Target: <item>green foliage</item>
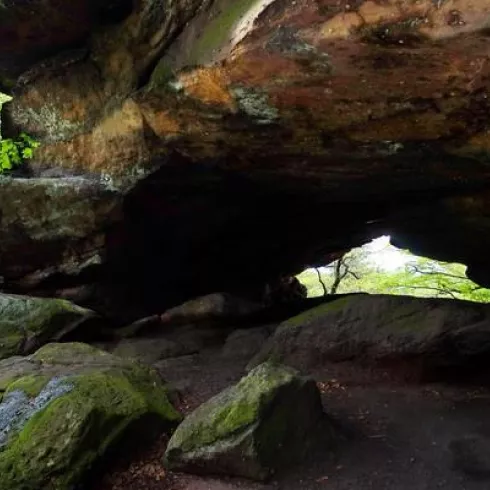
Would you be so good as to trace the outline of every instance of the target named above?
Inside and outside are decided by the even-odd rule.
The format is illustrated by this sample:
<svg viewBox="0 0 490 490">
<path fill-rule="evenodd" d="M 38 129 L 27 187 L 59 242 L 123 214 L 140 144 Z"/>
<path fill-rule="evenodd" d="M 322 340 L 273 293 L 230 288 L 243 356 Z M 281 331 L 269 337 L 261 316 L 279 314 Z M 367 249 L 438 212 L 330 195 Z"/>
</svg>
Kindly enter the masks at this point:
<svg viewBox="0 0 490 490">
<path fill-rule="evenodd" d="M 34 149 L 38 147 L 39 143 L 30 136 L 25 133 L 21 133 L 17 139 L 0 139 L 0 174 L 13 169 L 23 164 L 27 160 L 32 158 L 34 154 Z"/>
<path fill-rule="evenodd" d="M 15 139 L 3 139 L 0 132 L 0 174 L 13 169 L 23 164 L 27 160 L 31 159 L 34 154 L 34 149 L 38 147 L 39 143 L 26 133 L 22 133 Z M 12 97 L 0 92 L 0 112 L 1 114 L 2 105 L 11 101 Z M 0 131 L 1 129 L 1 118 L 0 120 Z"/>
<path fill-rule="evenodd" d="M 389 251 L 397 253 L 400 263 L 396 268 L 384 268 L 372 257 L 377 254 L 363 247 L 354 249 L 342 257 L 342 267 L 336 267 L 337 262 L 318 269 L 308 269 L 298 276 L 299 280 L 307 287 L 309 297 L 324 295 L 323 281 L 327 293 L 331 293 L 333 287 L 336 293 L 366 292 L 373 294 L 383 294 L 406 295 L 422 297 L 435 297 L 465 300 L 480 302 L 490 302 L 490 289 L 483 288 L 466 277 L 466 266 L 462 264 L 440 262 L 427 258 L 415 256 L 406 251 L 398 250 L 388 245 Z M 339 268 L 343 272 L 336 288 L 334 287 Z"/>
</svg>

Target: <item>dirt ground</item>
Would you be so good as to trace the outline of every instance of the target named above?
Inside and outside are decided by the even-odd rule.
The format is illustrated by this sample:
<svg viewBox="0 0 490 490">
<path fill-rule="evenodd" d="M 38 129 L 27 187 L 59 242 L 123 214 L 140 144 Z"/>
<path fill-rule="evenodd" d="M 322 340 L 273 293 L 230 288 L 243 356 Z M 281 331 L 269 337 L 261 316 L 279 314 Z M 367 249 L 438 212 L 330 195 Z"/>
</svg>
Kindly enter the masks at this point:
<svg viewBox="0 0 490 490">
<path fill-rule="evenodd" d="M 463 463 L 454 460 L 453 441 L 472 436 L 479 438 L 490 436 L 490 389 L 482 386 L 435 384 L 421 384 L 388 370 L 372 370 L 350 363 L 326 365 L 312 374 L 318 382 L 325 410 L 337 428 L 335 440 L 326 442 L 324 447 L 308 460 L 280 475 L 273 481 L 263 484 L 238 479 L 206 478 L 165 472 L 161 462 L 167 441 L 163 439 L 128 461 L 116 463 L 92 490 L 318 490 L 322 489 L 337 490 L 432 490 L 440 488 L 450 490 L 488 490 L 490 486 L 490 442 L 487 447 L 484 438 L 478 449 L 483 461 L 473 461 L 471 453 Z M 218 352 L 210 351 L 195 355 L 163 361 L 157 367 L 166 380 L 178 386 L 180 393 L 176 402 L 185 413 L 242 377 L 246 362 L 221 360 Z"/>
</svg>

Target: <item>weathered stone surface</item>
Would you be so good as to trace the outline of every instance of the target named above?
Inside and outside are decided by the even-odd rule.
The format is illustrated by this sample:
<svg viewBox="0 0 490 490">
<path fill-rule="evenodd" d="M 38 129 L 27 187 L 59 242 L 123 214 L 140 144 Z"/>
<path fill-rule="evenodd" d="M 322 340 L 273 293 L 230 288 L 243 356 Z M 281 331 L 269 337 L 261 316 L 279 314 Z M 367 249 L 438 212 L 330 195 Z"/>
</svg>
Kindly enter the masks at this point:
<svg viewBox="0 0 490 490">
<path fill-rule="evenodd" d="M 112 165 L 114 146 L 104 151 L 96 141 L 127 140 L 131 148 L 145 147 L 151 141 L 146 160 L 172 142 L 172 147 L 198 161 L 211 157 L 220 165 L 228 167 L 227 154 L 241 155 L 232 167 L 261 175 L 267 172 L 316 180 L 331 188 L 332 173 L 348 166 L 344 173 L 351 178 L 360 171 L 366 181 L 384 175 L 383 192 L 388 192 L 391 185 L 420 187 L 415 156 L 428 157 L 423 172 L 446 184 L 461 174 L 458 170 L 465 160 L 484 150 L 489 65 L 485 62 L 489 5 L 487 1 L 460 0 L 457 7 L 451 2 L 435 3 L 430 0 L 400 5 L 394 1 L 384 5 L 369 0 L 356 2 L 347 7 L 332 1 L 320 3 L 305 0 L 292 5 L 282 2 L 260 2 L 265 9 L 258 17 L 254 2 L 223 2 L 209 11 L 205 8 L 183 31 L 192 40 L 173 44 L 181 60 L 162 60 L 167 76 L 148 91 L 125 101 L 113 112 L 101 118 L 90 131 L 81 127 L 68 141 L 51 148 L 46 144 L 38 158 L 84 168 L 80 153 L 95 159 L 100 170 L 116 174 L 126 173 L 134 167 L 134 160 L 119 158 L 119 169 Z M 129 21 L 109 35 L 126 39 L 134 22 L 141 30 L 121 47 L 110 43 L 99 60 L 111 83 L 141 72 L 132 50 L 140 42 L 138 53 L 144 52 L 145 39 L 152 34 L 164 43 L 172 40 L 171 29 L 154 34 L 145 22 L 148 6 L 137 9 Z M 63 101 L 63 94 L 71 94 L 72 87 L 57 86 L 56 77 L 49 80 L 49 86 L 35 93 L 46 107 L 52 90 Z M 170 10 L 165 26 L 183 20 L 193 13 L 192 2 L 182 2 Z M 213 27 L 226 17 L 230 35 Z M 373 173 L 365 174 L 364 161 L 378 161 Z M 96 107 L 95 100 L 87 99 L 82 105 L 88 109 Z M 98 98 L 112 98 L 114 93 L 103 89 Z M 157 18 L 165 10 L 154 5 L 152 12 Z M 107 53 L 126 62 L 111 64 Z M 199 53 L 200 49 L 214 51 L 214 57 Z M 257 17 L 257 23 L 246 23 L 250 16 Z M 306 158 L 307 165 L 297 166 L 300 158 Z M 34 105 L 26 99 L 26 108 Z M 368 189 L 359 185 L 359 193 Z"/>
<path fill-rule="evenodd" d="M 140 330 L 134 328 L 139 322 L 122 329 L 113 330 L 109 333 L 117 338 L 99 343 L 103 349 L 121 357 L 132 358 L 148 364 L 153 364 L 165 359 L 186 356 L 210 349 L 221 347 L 232 328 L 227 328 L 222 325 L 209 324 L 209 318 L 196 319 L 196 323 L 166 325 L 159 321 L 160 316 L 156 322 L 150 318 L 143 320 L 142 329 Z M 149 321 L 145 326 L 145 320 Z"/>
<path fill-rule="evenodd" d="M 295 371 L 285 367 L 266 363 L 258 367 L 236 385 L 226 390 L 202 405 L 183 421 L 170 439 L 165 458 L 170 468 L 194 472 L 219 473 L 261 480 L 270 476 L 283 464 L 304 456 L 318 434 L 323 415 L 319 393 L 313 379 L 300 377 Z"/>
<path fill-rule="evenodd" d="M 236 330 L 228 336 L 222 350 L 222 356 L 226 359 L 250 359 L 261 350 L 265 342 L 274 329 L 274 325 L 269 327 L 260 327 L 245 329 L 240 329 Z"/>
<path fill-rule="evenodd" d="M 282 323 L 250 365 L 255 365 L 267 359 L 273 359 L 301 369 L 307 369 L 320 366 L 327 361 L 363 360 L 372 362 L 385 361 L 413 361 L 414 370 L 419 360 L 426 369 L 470 365 L 488 354 L 490 350 L 490 305 L 438 299 L 427 299 L 393 296 L 352 295 L 317 307 Z"/>
<path fill-rule="evenodd" d="M 237 319 L 251 315 L 261 310 L 264 307 L 260 304 L 227 294 L 221 293 L 214 293 L 187 302 L 179 306 L 170 309 L 161 315 L 161 320 L 164 325 L 174 325 L 185 324 L 190 325 L 196 323 L 204 324 L 205 323 L 224 322 Z"/>
<path fill-rule="evenodd" d="M 119 219 L 121 202 L 120 193 L 104 183 L 79 177 L 46 179 L 17 179 L 0 177 L 0 275 L 3 279 L 4 287 L 33 288 L 44 280 L 60 274 L 76 276 L 86 269 L 102 264 L 106 243 L 106 233 Z"/>
<path fill-rule="evenodd" d="M 43 141 L 31 168 L 36 175 L 58 166 L 65 172 L 105 175 L 125 194 L 125 226 L 110 234 L 110 244 L 104 241 L 113 214 L 101 211 L 93 227 L 77 245 L 76 271 L 87 257 L 100 256 L 108 267 L 109 289 L 126 288 L 118 304 L 133 299 L 151 313 L 212 291 L 247 291 L 313 264 L 325 263 L 347 249 L 382 233 L 392 233 L 402 244 L 433 256 L 468 263 L 470 274 L 481 283 L 490 283 L 490 266 L 486 252 L 490 244 L 490 231 L 487 218 L 490 66 L 487 60 L 490 0 L 410 1 L 387 0 L 249 1 L 152 1 L 96 3 L 78 0 L 67 6 L 46 0 L 29 9 L 23 2 L 4 2 L 0 32 L 0 82 L 16 96 L 7 107 L 6 130 L 24 129 Z M 20 247 L 1 251 L 0 275 L 14 276 L 30 285 L 32 271 L 40 268 L 38 259 Z M 64 236 L 41 249 L 51 266 L 42 277 L 66 274 L 66 259 L 58 247 L 70 239 Z M 38 19 L 45 20 L 41 34 Z"/>
<path fill-rule="evenodd" d="M 71 147 L 71 157 L 76 159 L 80 168 L 92 167 L 106 173 L 99 165 L 101 151 L 106 157 L 118 147 L 106 140 L 117 139 L 121 142 L 121 132 L 133 133 L 142 118 L 135 117 L 130 95 L 139 85 L 154 62 L 186 21 L 190 19 L 202 2 L 187 0 L 156 2 L 152 0 L 142 0 L 135 3 L 125 0 L 101 4 L 92 0 L 78 0 L 68 7 L 58 8 L 54 16 L 51 11 L 57 8 L 57 2 L 48 0 L 35 7 L 42 15 L 50 18 L 44 31 L 43 43 L 36 43 L 36 38 L 25 36 L 25 25 L 20 17 L 27 8 L 15 5 L 8 7 L 3 33 L 9 28 L 12 35 L 9 43 L 0 47 L 0 72 L 5 71 L 10 77 L 2 84 L 11 88 L 16 97 L 11 107 L 11 116 L 14 122 L 47 141 L 56 142 L 89 132 L 98 124 L 99 130 L 92 136 L 80 137 Z M 111 159 L 113 173 L 118 173 L 121 166 L 134 166 L 135 162 L 129 159 L 125 163 Z M 38 30 L 39 17 L 31 8 L 27 13 L 30 26 Z M 125 142 L 127 154 L 134 155 L 129 147 L 137 142 L 130 139 Z M 77 29 L 70 29 L 70 24 L 77 20 Z M 30 66 L 22 62 L 26 56 L 31 62 Z M 66 31 L 58 27 L 66 23 Z M 42 48 L 47 44 L 52 44 L 48 50 Z M 41 49 L 44 57 L 36 56 Z M 11 52 L 19 51 L 13 59 Z M 48 163 L 63 161 L 58 158 Z M 50 151 L 47 159 L 54 156 Z M 136 137 L 143 138 L 143 132 Z M 12 59 L 22 66 L 12 63 Z"/>
<path fill-rule="evenodd" d="M 145 435 L 158 435 L 162 429 L 169 429 L 180 420 L 180 416 L 167 399 L 166 389 L 156 373 L 129 361 L 118 358 L 83 344 L 49 344 L 28 358 L 13 358 L 0 362 L 0 468 L 2 476 L 2 488 L 6 490 L 26 489 L 69 490 L 78 485 L 87 472 L 115 443 L 120 443 L 131 433 L 133 445 Z"/>
<path fill-rule="evenodd" d="M 0 294 L 0 359 L 16 355 L 25 355 L 32 352 L 47 342 L 60 340 L 64 336 L 78 328 L 82 329 L 99 322 L 94 312 L 78 306 L 65 300 L 57 299 L 34 298 L 22 296 Z"/>
<path fill-rule="evenodd" d="M 142 338 L 140 339 L 126 339 L 119 342 L 111 352 L 115 355 L 125 358 L 132 358 L 148 364 L 152 364 L 161 360 L 195 353 L 197 349 L 185 349 L 187 347 L 176 342 L 162 338 Z"/>
</svg>

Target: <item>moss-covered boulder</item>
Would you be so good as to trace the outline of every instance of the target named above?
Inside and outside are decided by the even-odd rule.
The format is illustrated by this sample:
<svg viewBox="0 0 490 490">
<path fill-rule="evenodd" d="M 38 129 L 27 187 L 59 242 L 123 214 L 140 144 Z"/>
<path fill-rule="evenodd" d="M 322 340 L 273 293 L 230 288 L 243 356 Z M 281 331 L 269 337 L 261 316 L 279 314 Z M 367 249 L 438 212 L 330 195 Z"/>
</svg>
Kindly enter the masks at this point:
<svg viewBox="0 0 490 490">
<path fill-rule="evenodd" d="M 159 435 L 162 430 L 169 429 L 180 420 L 180 416 L 168 400 L 165 386 L 155 372 L 135 363 L 78 343 L 47 344 L 31 356 L 11 358 L 0 362 L 0 489 L 5 490 L 71 490 L 83 480 L 93 466 L 115 445 L 122 445 L 130 438 L 132 446 L 144 438 Z"/>
<path fill-rule="evenodd" d="M 303 370 L 309 370 L 328 362 L 348 361 L 354 359 L 375 362 L 411 362 L 413 366 L 435 374 L 435 369 L 470 365 L 490 352 L 490 305 L 461 301 L 382 295 L 362 295 L 349 295 L 341 299 L 318 306 L 282 323 L 264 345 L 261 351 L 250 363 L 250 368 L 270 359 Z"/>
<path fill-rule="evenodd" d="M 165 456 L 167 466 L 173 469 L 200 473 L 223 474 L 263 480 L 270 476 L 283 465 L 303 457 L 312 446 L 323 420 L 321 400 L 315 382 L 309 378 L 301 377 L 293 369 L 266 363 L 257 367 L 237 384 L 229 388 L 202 405 L 181 423 L 171 438 Z"/>
<path fill-rule="evenodd" d="M 98 324 L 100 320 L 94 312 L 76 305 L 68 301 L 59 299 L 37 298 L 16 295 L 0 294 L 0 360 L 15 355 L 25 355 L 31 353 L 45 343 L 59 340 L 65 335 L 79 328 L 90 328 Z"/>
</svg>

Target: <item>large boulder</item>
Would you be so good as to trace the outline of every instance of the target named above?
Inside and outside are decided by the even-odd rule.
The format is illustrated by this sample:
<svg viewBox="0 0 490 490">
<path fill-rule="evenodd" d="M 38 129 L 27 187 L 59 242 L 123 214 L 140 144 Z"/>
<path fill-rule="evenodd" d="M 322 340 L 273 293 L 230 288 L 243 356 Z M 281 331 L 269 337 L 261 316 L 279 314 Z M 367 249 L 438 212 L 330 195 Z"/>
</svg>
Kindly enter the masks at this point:
<svg viewBox="0 0 490 490">
<path fill-rule="evenodd" d="M 165 387 L 156 373 L 137 364 L 97 350 L 87 345 L 76 344 L 48 344 L 29 357 L 17 357 L 0 362 L 0 460 L 1 486 L 2 490 L 67 490 L 72 489 L 83 480 L 91 467 L 116 445 L 121 445 L 130 437 L 133 446 L 146 437 L 154 437 L 175 425 L 181 417 L 169 402 Z"/>
<path fill-rule="evenodd" d="M 62 275 L 76 277 L 88 269 L 96 267 L 103 262 L 107 232 L 120 216 L 121 195 L 110 184 L 99 179 L 76 177 L 27 179 L 0 177 L 0 275 L 3 279 L 4 287 L 14 287 L 18 290 L 31 290 L 48 279 Z"/>
<path fill-rule="evenodd" d="M 239 319 L 253 314 L 263 309 L 262 304 L 251 301 L 225 293 L 214 293 L 188 301 L 183 304 L 168 310 L 161 316 L 161 320 L 164 325 L 177 325 L 182 324 L 205 323 L 228 322 Z"/>
<path fill-rule="evenodd" d="M 273 359 L 301 369 L 311 369 L 329 361 L 342 361 L 354 359 L 374 362 L 383 361 L 419 361 L 427 368 L 438 368 L 470 364 L 490 353 L 490 305 L 459 301 L 393 296 L 352 295 L 311 309 L 282 323 L 249 365 L 255 365 L 267 359 Z"/>
<path fill-rule="evenodd" d="M 40 298 L 4 294 L 0 294 L 0 360 L 15 355 L 25 355 L 31 353 L 47 342 L 60 340 L 65 336 L 78 329 L 87 331 L 87 335 L 91 334 L 94 327 L 101 325 L 101 320 L 93 311 L 83 308 L 65 300 L 60 299 Z"/>
<path fill-rule="evenodd" d="M 273 331 L 275 326 L 270 324 L 269 326 L 244 329 L 238 329 L 234 331 L 227 337 L 221 353 L 223 359 L 248 360 L 253 357 L 256 353 L 260 351 L 267 339 Z"/>
<path fill-rule="evenodd" d="M 272 475 L 282 465 L 304 456 L 312 446 L 321 424 L 323 415 L 319 392 L 313 379 L 300 377 L 293 369 L 266 363 L 257 367 L 237 384 L 229 388 L 202 405 L 183 421 L 170 439 L 165 457 L 167 465 L 173 469 L 203 473 L 218 473 L 262 480 Z"/>
</svg>

